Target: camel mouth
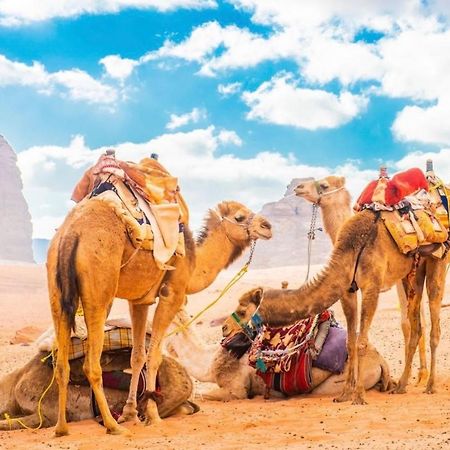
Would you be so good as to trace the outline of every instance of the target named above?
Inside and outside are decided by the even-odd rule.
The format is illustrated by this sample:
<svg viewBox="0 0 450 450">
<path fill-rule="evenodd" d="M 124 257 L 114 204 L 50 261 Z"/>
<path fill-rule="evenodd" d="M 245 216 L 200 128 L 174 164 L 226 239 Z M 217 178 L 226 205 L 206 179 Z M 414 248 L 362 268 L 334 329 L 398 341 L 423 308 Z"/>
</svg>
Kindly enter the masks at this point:
<svg viewBox="0 0 450 450">
<path fill-rule="evenodd" d="M 259 230 L 254 232 L 252 238 L 252 239 L 256 240 L 259 239 L 266 240 L 270 240 L 272 237 L 272 231 L 268 229 L 263 229 L 265 230 Z"/>
</svg>

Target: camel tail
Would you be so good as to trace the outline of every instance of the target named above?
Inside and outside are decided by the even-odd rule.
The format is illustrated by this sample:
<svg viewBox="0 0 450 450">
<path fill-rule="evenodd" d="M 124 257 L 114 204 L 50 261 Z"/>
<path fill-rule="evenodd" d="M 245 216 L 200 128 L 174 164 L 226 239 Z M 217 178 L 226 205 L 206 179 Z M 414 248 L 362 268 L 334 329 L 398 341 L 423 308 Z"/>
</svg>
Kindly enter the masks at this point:
<svg viewBox="0 0 450 450">
<path fill-rule="evenodd" d="M 61 294 L 60 301 L 61 307 L 63 312 L 66 316 L 69 326 L 75 331 L 75 316 L 79 302 L 79 289 L 75 261 L 79 241 L 79 237 L 76 234 L 75 236 L 64 237 L 61 241 L 58 250 L 58 256 L 56 276 L 56 282 Z"/>
</svg>

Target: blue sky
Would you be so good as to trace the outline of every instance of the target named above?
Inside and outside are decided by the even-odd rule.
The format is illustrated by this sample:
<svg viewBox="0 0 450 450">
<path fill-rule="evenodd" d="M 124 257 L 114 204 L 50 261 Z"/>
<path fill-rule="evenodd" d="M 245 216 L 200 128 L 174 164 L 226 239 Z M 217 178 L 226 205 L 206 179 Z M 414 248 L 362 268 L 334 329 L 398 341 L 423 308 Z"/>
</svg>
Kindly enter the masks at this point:
<svg viewBox="0 0 450 450">
<path fill-rule="evenodd" d="M 73 184 L 106 147 L 115 147 L 122 159 L 138 159 L 155 150 L 163 162 L 180 180 L 181 187 L 192 206 L 195 227 L 206 209 L 225 197 L 239 200 L 258 210 L 263 203 L 280 198 L 291 178 L 309 176 L 320 177 L 334 172 L 346 176 L 354 196 L 375 174 L 379 163 L 387 163 L 393 172 L 414 165 L 422 166 L 431 155 L 448 181 L 450 164 L 450 34 L 448 23 L 450 8 L 447 1 L 366 0 L 362 3 L 337 0 L 310 2 L 299 0 L 135 0 L 25 1 L 0 0 L 0 131 L 17 152 L 24 183 L 24 191 L 32 213 L 35 237 L 49 237 L 72 204 L 68 201 Z"/>
</svg>

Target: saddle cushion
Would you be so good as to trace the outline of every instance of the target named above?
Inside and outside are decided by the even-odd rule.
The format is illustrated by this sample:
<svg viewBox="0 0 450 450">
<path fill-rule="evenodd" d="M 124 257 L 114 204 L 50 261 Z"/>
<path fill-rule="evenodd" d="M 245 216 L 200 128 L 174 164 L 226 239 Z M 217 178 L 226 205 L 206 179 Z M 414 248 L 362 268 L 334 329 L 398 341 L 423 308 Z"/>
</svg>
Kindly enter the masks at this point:
<svg viewBox="0 0 450 450">
<path fill-rule="evenodd" d="M 343 373 L 345 365 L 348 356 L 346 344 L 347 338 L 347 331 L 344 329 L 339 327 L 331 326 L 328 331 L 328 333 L 321 351 L 316 359 L 312 363 L 313 367 L 317 367 L 334 373 Z"/>
</svg>

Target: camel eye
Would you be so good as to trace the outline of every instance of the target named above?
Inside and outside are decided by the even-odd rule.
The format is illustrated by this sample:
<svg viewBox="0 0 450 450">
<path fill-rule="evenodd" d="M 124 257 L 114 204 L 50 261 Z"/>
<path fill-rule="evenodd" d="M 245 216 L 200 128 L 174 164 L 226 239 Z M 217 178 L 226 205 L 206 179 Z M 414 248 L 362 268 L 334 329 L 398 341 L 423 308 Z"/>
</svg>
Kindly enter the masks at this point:
<svg viewBox="0 0 450 450">
<path fill-rule="evenodd" d="M 320 188 L 324 190 L 327 189 L 328 189 L 329 185 L 325 183 L 320 183 Z"/>
<path fill-rule="evenodd" d="M 299 184 L 297 187 L 297 189 L 303 189 L 304 187 L 304 185 L 303 184 Z"/>
<path fill-rule="evenodd" d="M 240 223 L 244 221 L 245 220 L 245 216 L 241 215 L 239 215 L 235 217 L 236 222 Z"/>
</svg>

